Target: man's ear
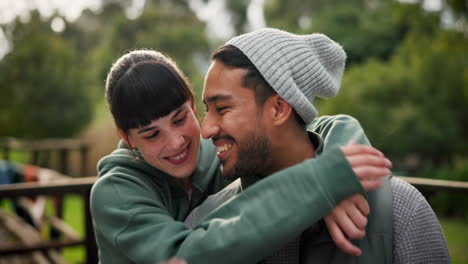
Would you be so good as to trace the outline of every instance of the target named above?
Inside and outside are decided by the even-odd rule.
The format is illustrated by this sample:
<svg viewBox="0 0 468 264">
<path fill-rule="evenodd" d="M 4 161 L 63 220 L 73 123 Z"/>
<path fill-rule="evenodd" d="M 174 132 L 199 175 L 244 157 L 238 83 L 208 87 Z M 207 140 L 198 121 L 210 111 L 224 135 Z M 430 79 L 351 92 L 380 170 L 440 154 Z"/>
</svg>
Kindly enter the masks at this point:
<svg viewBox="0 0 468 264">
<path fill-rule="evenodd" d="M 135 147 L 131 144 L 128 134 L 126 132 L 119 128 L 117 128 L 119 134 L 123 141 L 132 149 Z"/>
<path fill-rule="evenodd" d="M 291 117 L 292 113 L 292 108 L 290 104 L 285 101 L 282 97 L 277 94 L 274 95 L 267 99 L 268 100 L 264 103 L 269 105 L 268 106 L 269 112 L 273 124 L 277 126 L 282 125 Z"/>
</svg>

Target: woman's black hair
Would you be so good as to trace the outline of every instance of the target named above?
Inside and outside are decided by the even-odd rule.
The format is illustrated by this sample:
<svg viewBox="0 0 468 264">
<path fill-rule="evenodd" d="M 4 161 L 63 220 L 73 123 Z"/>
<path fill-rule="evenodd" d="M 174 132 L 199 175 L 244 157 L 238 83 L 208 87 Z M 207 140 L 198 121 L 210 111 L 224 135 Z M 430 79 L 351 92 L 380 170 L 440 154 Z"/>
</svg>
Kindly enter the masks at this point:
<svg viewBox="0 0 468 264">
<path fill-rule="evenodd" d="M 194 98 L 192 88 L 185 75 L 181 72 L 173 61 L 168 57 L 159 52 L 150 50 L 136 50 L 128 53 L 121 57 L 112 67 L 107 77 L 106 84 L 106 96 L 107 102 L 116 124 L 121 129 L 126 133 L 130 129 L 146 126 L 154 120 L 163 117 L 167 115 L 181 106 L 189 100 Z"/>
</svg>

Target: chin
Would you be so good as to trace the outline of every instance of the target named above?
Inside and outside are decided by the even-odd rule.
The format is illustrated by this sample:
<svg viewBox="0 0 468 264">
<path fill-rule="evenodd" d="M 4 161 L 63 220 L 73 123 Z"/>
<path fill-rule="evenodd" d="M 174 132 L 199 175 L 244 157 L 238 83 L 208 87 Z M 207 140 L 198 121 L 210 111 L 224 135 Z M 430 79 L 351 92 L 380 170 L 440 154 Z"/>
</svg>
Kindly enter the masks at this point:
<svg viewBox="0 0 468 264">
<path fill-rule="evenodd" d="M 173 176 L 179 179 L 183 179 L 188 178 L 193 174 L 196 168 L 196 162 L 195 164 L 191 165 L 193 164 L 190 165 L 186 168 L 184 168 L 177 172 Z"/>
</svg>

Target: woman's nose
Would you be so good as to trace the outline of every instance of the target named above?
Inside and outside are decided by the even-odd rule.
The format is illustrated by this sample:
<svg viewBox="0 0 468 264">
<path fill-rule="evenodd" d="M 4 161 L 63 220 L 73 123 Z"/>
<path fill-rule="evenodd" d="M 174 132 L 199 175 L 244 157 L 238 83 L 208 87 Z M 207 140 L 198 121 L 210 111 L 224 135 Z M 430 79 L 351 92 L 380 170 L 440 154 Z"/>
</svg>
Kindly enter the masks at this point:
<svg viewBox="0 0 468 264">
<path fill-rule="evenodd" d="M 183 135 L 179 134 L 175 134 L 171 136 L 169 140 L 170 141 L 169 144 L 170 145 L 172 149 L 178 150 L 184 143 L 185 140 L 184 139 Z"/>
</svg>

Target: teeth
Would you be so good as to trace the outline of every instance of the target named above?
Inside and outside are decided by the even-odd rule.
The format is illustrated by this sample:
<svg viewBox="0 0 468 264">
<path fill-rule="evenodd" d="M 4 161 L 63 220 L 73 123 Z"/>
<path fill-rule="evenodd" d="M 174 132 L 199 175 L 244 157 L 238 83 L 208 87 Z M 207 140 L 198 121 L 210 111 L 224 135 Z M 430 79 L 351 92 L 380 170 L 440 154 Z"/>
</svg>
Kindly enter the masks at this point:
<svg viewBox="0 0 468 264">
<path fill-rule="evenodd" d="M 217 148 L 216 148 L 218 153 L 226 151 L 232 147 L 232 144 L 226 144 L 221 146 L 217 146 Z"/>
<path fill-rule="evenodd" d="M 184 152 L 179 155 L 171 157 L 172 160 L 179 160 L 183 158 L 188 154 L 184 151 Z"/>
</svg>

